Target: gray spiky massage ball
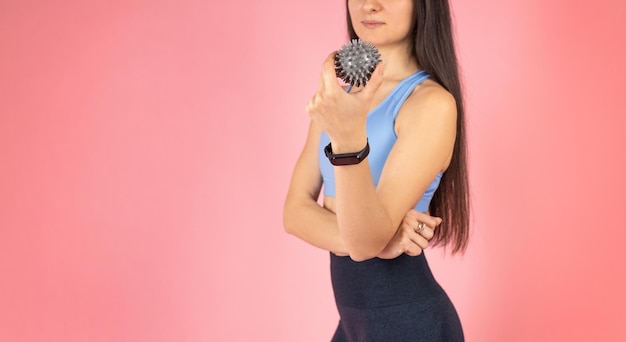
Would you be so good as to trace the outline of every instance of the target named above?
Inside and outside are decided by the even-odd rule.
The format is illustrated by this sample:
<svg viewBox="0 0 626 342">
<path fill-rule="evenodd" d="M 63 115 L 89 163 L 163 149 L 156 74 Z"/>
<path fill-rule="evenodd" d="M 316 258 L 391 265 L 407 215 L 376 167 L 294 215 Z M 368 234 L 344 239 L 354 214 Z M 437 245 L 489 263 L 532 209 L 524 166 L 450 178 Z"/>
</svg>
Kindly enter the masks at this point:
<svg viewBox="0 0 626 342">
<path fill-rule="evenodd" d="M 359 39 L 354 39 L 343 45 L 335 57 L 335 69 L 337 77 L 341 78 L 344 82 L 353 86 L 365 86 L 369 80 L 378 63 L 381 63 L 380 54 L 374 45 Z"/>
</svg>

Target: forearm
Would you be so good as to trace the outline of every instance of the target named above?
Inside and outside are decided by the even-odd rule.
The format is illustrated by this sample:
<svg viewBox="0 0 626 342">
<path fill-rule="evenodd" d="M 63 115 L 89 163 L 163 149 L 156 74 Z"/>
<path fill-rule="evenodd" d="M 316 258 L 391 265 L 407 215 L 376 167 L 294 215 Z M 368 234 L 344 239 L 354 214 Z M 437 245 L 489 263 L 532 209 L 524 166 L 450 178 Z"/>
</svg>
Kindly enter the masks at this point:
<svg viewBox="0 0 626 342">
<path fill-rule="evenodd" d="M 322 249 L 327 250 L 340 255 L 348 255 L 348 250 L 340 236 L 337 221 L 337 216 L 332 212 L 322 207 L 316 202 L 312 200 L 307 200 L 297 203 L 287 203 L 284 209 L 283 220 L 285 231 L 301 239 L 310 244 Z"/>
<path fill-rule="evenodd" d="M 337 219 L 340 238 L 345 244 L 352 258 L 358 261 L 372 258 L 379 254 L 391 239 L 397 230 L 379 199 L 374 186 L 367 160 L 359 164 L 335 167 L 336 188 L 337 196 Z"/>
</svg>

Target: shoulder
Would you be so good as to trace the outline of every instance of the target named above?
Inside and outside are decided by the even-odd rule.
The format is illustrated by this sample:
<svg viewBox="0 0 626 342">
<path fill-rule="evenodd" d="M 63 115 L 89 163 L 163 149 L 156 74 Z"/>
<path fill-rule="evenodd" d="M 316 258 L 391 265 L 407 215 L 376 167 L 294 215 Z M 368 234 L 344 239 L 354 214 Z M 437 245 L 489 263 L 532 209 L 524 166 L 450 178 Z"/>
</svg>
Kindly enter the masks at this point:
<svg viewBox="0 0 626 342">
<path fill-rule="evenodd" d="M 452 94 L 445 89 L 445 88 L 435 81 L 429 79 L 425 81 L 420 85 L 414 89 L 410 96 L 409 96 L 404 104 L 410 107 L 414 106 L 443 111 L 455 110 L 453 111 L 456 112 L 456 102 Z"/>
<path fill-rule="evenodd" d="M 456 101 L 452 94 L 438 83 L 432 80 L 425 80 L 422 84 L 415 88 L 406 100 L 399 111 L 396 124 L 398 131 L 404 126 L 422 125 L 426 124 L 431 126 L 434 125 L 456 126 L 457 110 Z"/>
<path fill-rule="evenodd" d="M 450 118 L 456 118 L 456 101 L 451 93 L 438 83 L 431 80 L 426 80 L 420 85 L 416 87 L 406 100 L 399 112 L 399 116 L 408 117 L 413 117 L 428 114 L 429 117 L 435 114 L 443 116 L 450 116 Z"/>
</svg>

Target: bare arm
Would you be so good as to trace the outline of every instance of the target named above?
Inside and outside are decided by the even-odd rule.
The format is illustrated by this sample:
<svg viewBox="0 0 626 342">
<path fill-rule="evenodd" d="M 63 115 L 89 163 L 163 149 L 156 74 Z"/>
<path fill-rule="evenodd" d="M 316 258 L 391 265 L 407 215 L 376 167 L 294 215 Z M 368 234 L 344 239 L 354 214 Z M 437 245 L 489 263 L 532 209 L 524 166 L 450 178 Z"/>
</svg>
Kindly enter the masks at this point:
<svg viewBox="0 0 626 342">
<path fill-rule="evenodd" d="M 340 237 L 336 214 L 320 206 L 317 201 L 322 183 L 319 167 L 317 152 L 321 130 L 315 122 L 311 122 L 305 146 L 296 164 L 284 206 L 283 217 L 284 229 L 289 233 L 319 248 L 330 251 L 339 255 L 350 255 L 348 250 Z M 420 254 L 428 245 L 428 241 L 432 238 L 435 227 L 441 223 L 441 219 L 430 216 L 413 210 L 409 210 L 393 238 L 378 257 L 389 259 L 394 258 L 404 253 L 414 256 Z M 419 221 L 426 224 L 426 229 L 419 234 L 414 230 Z"/>
<path fill-rule="evenodd" d="M 318 151 L 319 139 L 321 135 L 321 129 L 315 123 L 311 122 L 305 146 L 295 166 L 284 207 L 283 216 L 284 227 L 287 232 L 315 246 L 338 254 L 347 255 L 348 251 L 339 235 L 339 231 L 335 214 L 319 205 L 317 201 L 322 185 L 322 178 L 319 170 Z"/>
<path fill-rule="evenodd" d="M 377 188 L 373 184 L 367 160 L 356 165 L 334 167 L 337 198 L 337 219 L 340 239 L 344 242 L 351 257 L 356 260 L 365 260 L 380 254 L 392 239 L 408 210 L 416 204 L 438 172 L 445 169 L 453 148 L 455 135 L 456 109 L 454 100 L 442 87 L 432 86 L 410 96 L 403 106 L 396 123 L 398 138 L 386 163 Z M 324 70 L 318 91 L 307 107 L 307 113 L 328 133 L 335 153 L 353 152 L 362 149 L 366 140 L 366 120 L 372 97 L 382 82 L 382 70 L 379 66 L 367 86 L 358 94 L 347 94 L 341 90 L 334 75 L 333 63 L 334 55 L 330 55 L 324 64 Z"/>
</svg>

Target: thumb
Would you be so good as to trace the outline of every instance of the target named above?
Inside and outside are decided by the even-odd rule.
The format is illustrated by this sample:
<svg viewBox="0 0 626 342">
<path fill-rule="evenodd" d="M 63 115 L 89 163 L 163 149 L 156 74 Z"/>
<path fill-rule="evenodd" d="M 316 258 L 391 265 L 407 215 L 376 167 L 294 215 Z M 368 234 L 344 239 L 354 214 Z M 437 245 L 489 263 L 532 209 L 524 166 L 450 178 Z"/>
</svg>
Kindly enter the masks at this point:
<svg viewBox="0 0 626 342">
<path fill-rule="evenodd" d="M 381 85 L 383 81 L 383 76 L 384 66 L 382 60 L 376 67 L 370 79 L 366 85 L 361 92 L 358 92 L 363 96 L 372 98 L 376 92 Z"/>
</svg>

